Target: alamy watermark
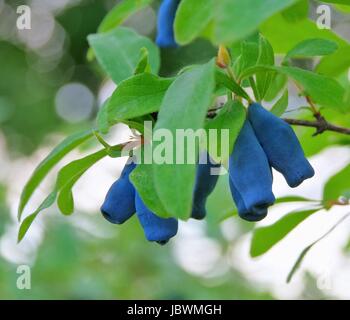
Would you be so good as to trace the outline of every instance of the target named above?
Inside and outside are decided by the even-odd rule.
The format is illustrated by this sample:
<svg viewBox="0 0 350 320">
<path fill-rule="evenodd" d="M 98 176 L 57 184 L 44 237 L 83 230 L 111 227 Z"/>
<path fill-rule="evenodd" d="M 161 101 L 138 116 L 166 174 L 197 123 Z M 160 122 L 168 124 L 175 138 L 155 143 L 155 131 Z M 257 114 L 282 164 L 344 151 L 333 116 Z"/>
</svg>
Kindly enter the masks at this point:
<svg viewBox="0 0 350 320">
<path fill-rule="evenodd" d="M 185 164 L 207 164 L 208 160 L 215 164 L 214 159 L 218 161 L 221 159 L 228 159 L 230 155 L 230 150 L 232 147 L 232 143 L 229 129 L 208 129 L 210 130 L 200 129 L 196 130 L 190 129 L 181 129 L 171 130 L 163 128 L 153 130 L 151 121 L 145 121 L 143 128 L 144 135 L 140 139 L 132 141 L 124 145 L 122 152 L 122 156 L 129 156 L 132 149 L 134 155 L 133 162 L 140 164 L 176 164 L 180 165 Z M 204 154 L 198 150 L 206 150 L 212 157 L 202 156 L 198 157 L 198 153 Z M 213 170 L 215 175 L 219 174 L 220 170 Z"/>
<path fill-rule="evenodd" d="M 21 265 L 17 267 L 17 269 L 16 273 L 20 275 L 17 278 L 16 285 L 19 290 L 30 290 L 31 288 L 31 271 L 30 266 L 26 265 Z"/>
<path fill-rule="evenodd" d="M 16 11 L 18 15 L 19 15 L 17 19 L 16 24 L 18 30 L 30 30 L 31 28 L 31 8 L 27 5 L 20 5 L 22 6 L 18 6 Z"/>
</svg>

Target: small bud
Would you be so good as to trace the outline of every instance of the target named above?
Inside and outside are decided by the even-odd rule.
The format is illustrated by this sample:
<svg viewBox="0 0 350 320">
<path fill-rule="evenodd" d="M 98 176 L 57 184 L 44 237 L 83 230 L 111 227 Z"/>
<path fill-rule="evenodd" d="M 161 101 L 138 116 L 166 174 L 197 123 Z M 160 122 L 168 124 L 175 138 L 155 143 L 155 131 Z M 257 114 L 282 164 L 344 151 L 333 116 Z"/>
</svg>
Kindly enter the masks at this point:
<svg viewBox="0 0 350 320">
<path fill-rule="evenodd" d="M 230 54 L 224 45 L 220 45 L 218 55 L 216 59 L 216 62 L 217 66 L 223 69 L 226 69 L 231 63 L 231 59 Z"/>
<path fill-rule="evenodd" d="M 219 47 L 216 63 L 220 68 L 225 69 L 230 65 L 231 61 L 230 55 L 229 52 L 225 46 L 221 45 Z"/>
</svg>

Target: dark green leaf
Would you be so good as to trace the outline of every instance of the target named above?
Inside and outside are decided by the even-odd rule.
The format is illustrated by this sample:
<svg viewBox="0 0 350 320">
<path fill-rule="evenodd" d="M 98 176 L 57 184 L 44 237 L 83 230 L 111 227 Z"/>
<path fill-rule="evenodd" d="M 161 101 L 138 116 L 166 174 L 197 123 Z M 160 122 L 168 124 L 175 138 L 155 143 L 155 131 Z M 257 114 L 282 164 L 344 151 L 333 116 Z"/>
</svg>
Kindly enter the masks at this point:
<svg viewBox="0 0 350 320">
<path fill-rule="evenodd" d="M 208 151 L 214 160 L 219 163 L 225 163 L 228 158 L 232 153 L 233 147 L 238 135 L 240 132 L 246 118 L 246 111 L 244 107 L 241 102 L 237 101 L 228 101 L 224 107 L 220 111 L 213 120 L 208 121 L 205 128 L 207 132 L 208 142 L 210 147 Z M 222 146 L 221 135 L 221 130 L 229 130 L 229 149 L 222 148 L 228 144 L 224 143 Z M 208 132 L 213 129 L 217 134 L 213 136 Z"/>
<path fill-rule="evenodd" d="M 152 165 L 142 164 L 138 164 L 131 174 L 130 179 L 142 199 L 147 207 L 153 212 L 159 216 L 165 218 L 169 217 L 156 192 L 153 177 Z"/>
<path fill-rule="evenodd" d="M 158 111 L 162 102 L 163 98 L 173 79 L 160 78 L 160 77 L 147 73 L 142 73 L 123 81 L 114 92 L 109 100 L 108 111 L 108 119 L 109 123 L 119 120 L 126 120 L 141 116 Z"/>
<path fill-rule="evenodd" d="M 197 130 L 203 128 L 208 108 L 210 107 L 211 100 L 215 85 L 214 73 L 215 69 L 214 60 L 202 66 L 196 67 L 185 72 L 178 77 L 169 88 L 163 100 L 154 132 L 156 134 L 159 129 L 167 129 L 172 135 L 172 137 L 176 137 L 176 130 L 181 129 L 192 129 L 196 133 Z M 194 184 L 196 168 L 196 163 L 189 163 L 188 159 L 184 159 L 185 164 L 177 164 L 173 156 L 171 164 L 163 163 L 161 164 L 153 163 L 153 173 L 156 190 L 163 205 L 170 215 L 183 219 L 189 218 L 192 205 L 192 196 Z M 161 148 L 165 142 L 153 141 L 154 151 Z M 170 146 L 174 152 L 177 141 Z"/>
<path fill-rule="evenodd" d="M 250 98 L 243 88 L 221 71 L 220 70 L 216 70 L 215 76 L 217 85 L 221 85 L 232 91 L 232 92 L 241 97 L 242 97 L 247 100 L 250 100 Z"/>
</svg>

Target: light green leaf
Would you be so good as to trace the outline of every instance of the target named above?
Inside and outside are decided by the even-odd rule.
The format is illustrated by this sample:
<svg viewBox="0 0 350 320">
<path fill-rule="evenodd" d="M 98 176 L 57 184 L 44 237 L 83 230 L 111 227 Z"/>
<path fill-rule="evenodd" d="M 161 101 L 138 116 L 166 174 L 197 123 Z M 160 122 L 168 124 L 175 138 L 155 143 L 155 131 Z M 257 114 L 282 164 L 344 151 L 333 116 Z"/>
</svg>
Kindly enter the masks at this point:
<svg viewBox="0 0 350 320">
<path fill-rule="evenodd" d="M 210 148 L 208 149 L 209 153 L 214 160 L 219 163 L 225 163 L 228 158 L 231 154 L 236 140 L 240 132 L 246 118 L 246 111 L 244 107 L 241 102 L 237 101 L 228 101 L 224 107 L 220 111 L 213 120 L 209 120 L 206 125 L 205 128 L 207 132 L 207 137 L 209 137 L 209 141 L 208 141 Z M 229 130 L 229 150 L 223 150 L 225 154 L 221 154 L 222 143 L 221 138 L 221 130 Z M 217 133 L 213 139 L 210 139 L 211 135 L 209 133 L 210 130 L 215 130 Z"/>
<path fill-rule="evenodd" d="M 134 72 L 135 75 L 147 72 L 147 73 L 151 73 L 151 67 L 149 61 L 149 53 L 147 49 L 148 48 L 143 47 L 140 51 L 140 57 Z"/>
<path fill-rule="evenodd" d="M 59 145 L 55 147 L 45 159 L 39 164 L 30 178 L 23 189 L 20 200 L 18 211 L 18 220 L 20 221 L 23 210 L 35 190 L 52 168 L 68 153 L 77 147 L 84 142 L 93 137 L 92 129 L 86 131 L 80 132 L 70 136 L 63 140 Z"/>
<path fill-rule="evenodd" d="M 319 210 L 319 209 L 314 209 L 305 211 L 295 212 L 288 214 L 275 223 L 269 226 L 258 228 L 254 231 L 253 237 L 251 242 L 250 253 L 251 257 L 257 257 L 265 253 L 285 237 L 302 222 L 310 216 Z"/>
<path fill-rule="evenodd" d="M 75 179 L 83 174 L 94 164 L 98 161 L 107 156 L 107 149 L 101 149 L 101 150 L 80 159 L 71 162 L 63 167 L 59 172 L 57 176 L 56 185 L 56 190 L 61 190 L 68 184 Z"/>
<path fill-rule="evenodd" d="M 183 45 L 188 43 L 195 39 L 203 30 L 208 24 L 213 17 L 216 0 L 208 0 L 204 1 L 192 0 L 182 0 L 178 8 L 174 25 L 175 35 L 176 39 L 178 43 Z"/>
<path fill-rule="evenodd" d="M 18 236 L 18 243 L 22 240 L 29 229 L 31 225 L 37 216 L 41 211 L 50 207 L 54 204 L 55 201 L 57 196 L 57 192 L 53 190 L 53 192 L 49 194 L 35 212 L 26 217 L 21 224 L 19 229 Z"/>
<path fill-rule="evenodd" d="M 267 0 L 263 1 L 259 0 L 218 0 L 216 3 L 215 34 L 217 43 L 229 44 L 244 38 L 256 31 L 261 23 L 263 22 L 274 14 L 282 10 L 287 8 L 297 2 L 297 0 Z"/>
<path fill-rule="evenodd" d="M 350 199 L 350 165 L 348 165 L 339 172 L 328 180 L 324 187 L 323 194 L 323 201 L 325 202 L 338 200 L 339 197 L 343 196 L 347 198 L 348 199 Z"/>
<path fill-rule="evenodd" d="M 289 22 L 295 22 L 299 21 L 308 17 L 309 11 L 309 1 L 307 0 L 299 0 L 299 1 L 290 7 L 282 11 L 282 14 L 285 19 Z"/>
<path fill-rule="evenodd" d="M 274 52 L 272 47 L 268 40 L 262 36 L 261 36 L 259 40 L 259 54 L 257 62 L 258 65 L 268 65 L 273 66 L 275 62 L 274 57 Z M 263 100 L 273 80 L 274 74 L 270 72 L 258 72 L 256 75 L 256 88 L 258 95 L 257 100 Z"/>
<path fill-rule="evenodd" d="M 339 4 L 346 5 L 350 6 L 350 4 L 348 0 L 321 0 L 322 2 L 335 4 Z"/>
<path fill-rule="evenodd" d="M 121 82 L 110 98 L 108 106 L 108 121 L 112 122 L 116 120 L 126 120 L 141 116 L 158 111 L 162 102 L 163 98 L 173 79 L 161 78 L 155 75 L 148 73 L 141 73 Z"/>
<path fill-rule="evenodd" d="M 113 80 L 117 84 L 133 75 L 139 60 L 139 52 L 144 47 L 148 49 L 151 68 L 153 73 L 157 73 L 159 68 L 160 63 L 159 50 L 151 40 L 138 34 L 132 30 L 124 27 L 119 27 L 107 33 L 96 34 L 88 36 L 88 40 L 94 51 L 98 61 L 104 70 Z"/>
<path fill-rule="evenodd" d="M 259 55 L 259 46 L 257 42 L 242 41 L 241 46 L 241 53 L 240 55 L 237 59 L 234 64 L 234 69 L 238 79 L 239 77 L 240 79 L 241 74 L 247 69 L 257 64 L 257 62 Z"/>
<path fill-rule="evenodd" d="M 270 111 L 275 115 L 279 117 L 283 115 L 286 110 L 288 106 L 288 90 L 286 90 L 284 94 L 281 97 L 274 105 L 271 109 Z"/>
<path fill-rule="evenodd" d="M 308 39 L 298 44 L 292 49 L 287 53 L 286 58 L 307 57 L 319 56 L 323 56 L 331 54 L 335 52 L 338 48 L 337 43 L 333 41 L 325 39 Z"/>
<path fill-rule="evenodd" d="M 204 127 L 207 111 L 210 106 L 211 100 L 215 87 L 215 81 L 214 74 L 215 68 L 214 59 L 207 64 L 193 68 L 181 74 L 173 83 L 169 88 L 163 100 L 161 108 L 158 117 L 158 121 L 155 127 L 154 134 L 161 129 L 166 129 L 176 138 L 176 129 L 191 129 L 195 131 Z M 156 190 L 163 205 L 170 215 L 183 219 L 189 218 L 191 212 L 192 202 L 192 196 L 194 184 L 196 168 L 196 164 L 188 163 L 185 158 L 185 164 L 177 164 L 173 156 L 171 164 L 161 164 L 153 163 L 153 174 Z M 153 141 L 154 150 L 161 147 L 162 142 L 157 141 Z M 176 150 L 175 146 L 177 141 L 171 145 L 172 151 Z"/>
<path fill-rule="evenodd" d="M 154 0 L 124 0 L 119 2 L 118 2 L 116 6 L 111 10 L 109 12 L 104 18 L 101 23 L 98 29 L 98 32 L 106 32 L 111 30 L 119 25 L 125 21 L 129 17 L 133 14 L 151 4 Z"/>
<path fill-rule="evenodd" d="M 132 183 L 135 187 L 138 193 L 145 204 L 151 211 L 161 217 L 165 218 L 169 217 L 166 210 L 162 204 L 156 192 L 154 183 L 153 178 L 153 171 L 151 165 L 143 164 L 138 164 L 137 166 L 130 175 L 130 179 Z"/>
<path fill-rule="evenodd" d="M 217 184 L 213 192 L 209 196 L 207 200 L 206 206 L 207 212 L 207 217 L 206 219 L 209 225 L 217 224 L 228 218 L 233 216 L 237 214 L 237 210 L 234 203 L 230 190 L 229 183 L 229 174 L 224 174 L 219 177 Z"/>
<path fill-rule="evenodd" d="M 287 197 L 283 197 L 276 199 L 276 204 L 281 203 L 298 202 L 315 202 L 320 203 L 320 201 L 316 200 L 309 199 L 304 197 L 296 196 L 285 196 Z"/>
</svg>

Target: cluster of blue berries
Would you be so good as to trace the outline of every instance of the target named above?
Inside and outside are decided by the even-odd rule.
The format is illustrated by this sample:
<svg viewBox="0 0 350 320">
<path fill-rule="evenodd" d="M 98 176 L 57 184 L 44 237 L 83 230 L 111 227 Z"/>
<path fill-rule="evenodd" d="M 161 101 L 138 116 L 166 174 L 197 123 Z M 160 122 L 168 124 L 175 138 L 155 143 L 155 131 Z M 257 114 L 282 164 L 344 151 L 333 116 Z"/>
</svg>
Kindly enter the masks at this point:
<svg viewBox="0 0 350 320">
<path fill-rule="evenodd" d="M 297 187 L 306 179 L 310 178 L 314 175 L 314 171 L 307 159 L 293 130 L 288 124 L 265 109 L 259 103 L 252 103 L 248 109 L 248 116 L 234 146 L 234 150 L 229 160 L 229 179 L 231 193 L 240 217 L 249 221 L 259 221 L 266 217 L 269 207 L 276 201 L 272 189 L 273 180 L 271 167 L 282 173 L 290 187 Z M 111 187 L 101 208 L 103 216 L 113 224 L 122 224 L 136 213 L 147 239 L 162 244 L 167 243 L 171 237 L 176 235 L 178 228 L 178 221 L 173 218 L 163 218 L 159 217 L 148 209 L 130 181 L 129 176 L 136 166 L 134 163 L 128 163 L 123 170 L 121 176 Z M 196 180 L 193 195 L 192 212 L 191 217 L 198 220 L 204 219 L 206 215 L 206 202 L 209 195 L 213 192 L 219 176 L 213 173 L 213 169 L 218 169 L 222 166 L 212 161 L 207 152 L 203 152 L 200 156 L 197 166 Z"/>
<path fill-rule="evenodd" d="M 274 204 L 275 198 L 272 189 L 273 178 L 272 173 L 272 167 L 282 173 L 290 187 L 297 187 L 306 179 L 310 178 L 314 175 L 314 171 L 307 159 L 295 134 L 290 125 L 263 108 L 260 104 L 254 103 L 249 106 L 247 118 L 235 144 L 233 152 L 229 159 L 229 182 L 231 193 L 240 217 L 248 221 L 259 221 L 266 217 L 269 207 Z M 147 240 L 161 244 L 165 244 L 178 232 L 178 221 L 173 218 L 161 218 L 148 209 L 128 178 L 137 165 L 129 161 L 123 170 L 121 176 L 111 187 L 101 208 L 102 215 L 113 224 L 122 224 L 136 214 L 145 234 Z M 220 169 L 221 165 L 213 162 L 208 153 L 204 151 L 200 156 L 197 166 L 196 180 L 193 193 L 192 212 L 191 217 L 198 220 L 204 219 L 206 215 L 206 204 L 208 196 L 214 191 L 219 175 L 213 174 L 213 169 Z M 158 32 L 156 42 L 159 47 L 168 48 L 177 46 L 174 36 L 173 26 L 177 8 L 181 0 L 163 0 L 158 15 Z"/>
</svg>

